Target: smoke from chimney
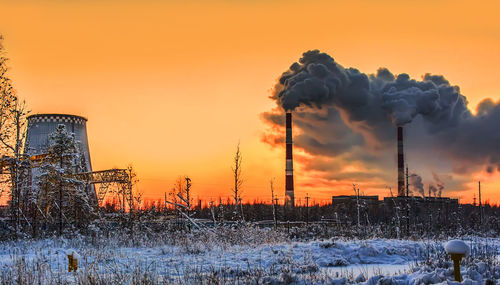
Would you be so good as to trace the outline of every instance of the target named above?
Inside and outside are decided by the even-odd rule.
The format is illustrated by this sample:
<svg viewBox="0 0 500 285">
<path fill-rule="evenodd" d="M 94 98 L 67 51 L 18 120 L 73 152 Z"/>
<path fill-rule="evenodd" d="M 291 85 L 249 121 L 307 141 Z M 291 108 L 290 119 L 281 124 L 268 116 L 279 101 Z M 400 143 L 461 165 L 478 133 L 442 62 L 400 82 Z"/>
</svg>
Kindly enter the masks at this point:
<svg viewBox="0 0 500 285">
<path fill-rule="evenodd" d="M 482 100 L 477 107 L 477 111 L 473 113 L 459 87 L 452 84 L 442 75 L 425 74 L 421 79 L 413 79 L 406 73 L 394 74 L 382 67 L 373 74 L 364 73 L 355 68 L 344 67 L 336 62 L 333 57 L 317 50 L 308 51 L 280 75 L 270 97 L 277 103 L 277 108 L 263 114 L 263 119 L 271 127 L 265 135 L 265 141 L 273 146 L 281 145 L 285 139 L 282 130 L 286 112 L 294 111 L 294 126 L 299 132 L 294 138 L 294 146 L 309 154 L 301 165 L 305 172 L 315 171 L 315 180 L 321 179 L 331 185 L 341 184 L 345 181 L 362 181 L 375 184 L 376 179 L 394 185 L 394 126 L 404 126 L 411 123 L 411 128 L 404 128 L 407 135 L 416 143 L 406 144 L 406 154 L 419 154 L 414 164 L 420 167 L 419 163 L 424 161 L 440 173 L 450 173 L 457 177 L 447 188 L 458 189 L 465 187 L 463 176 L 485 168 L 490 172 L 500 171 L 500 128 L 498 124 L 500 117 L 500 103 L 490 99 Z M 342 171 L 345 164 L 357 165 L 356 171 Z"/>
<path fill-rule="evenodd" d="M 294 207 L 294 190 L 293 167 L 293 151 L 292 128 L 292 115 L 289 111 L 286 114 L 286 171 L 285 200 L 285 205 L 290 205 L 288 206 Z"/>
<path fill-rule="evenodd" d="M 435 182 L 436 186 L 435 186 L 437 190 L 436 193 L 437 197 L 441 197 L 442 196 L 442 192 L 444 188 L 444 183 L 439 176 L 439 175 L 433 172 L 432 174 Z"/>
<path fill-rule="evenodd" d="M 410 179 L 410 183 L 416 191 L 417 192 L 423 197 L 425 197 L 425 191 L 423 182 L 421 176 L 415 173 L 412 173 L 409 178 Z"/>
</svg>

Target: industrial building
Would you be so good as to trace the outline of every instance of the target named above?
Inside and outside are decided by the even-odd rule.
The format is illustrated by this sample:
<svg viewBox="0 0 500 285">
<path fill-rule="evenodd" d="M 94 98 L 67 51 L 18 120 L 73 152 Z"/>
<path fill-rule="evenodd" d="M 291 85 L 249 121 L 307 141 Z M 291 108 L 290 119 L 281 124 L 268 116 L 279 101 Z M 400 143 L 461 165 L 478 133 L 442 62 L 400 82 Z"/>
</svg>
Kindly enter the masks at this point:
<svg viewBox="0 0 500 285">
<path fill-rule="evenodd" d="M 447 224 L 458 211 L 459 203 L 458 199 L 443 197 L 419 197 L 415 196 L 391 197 L 386 197 L 382 200 L 377 196 L 339 195 L 341 196 L 332 196 L 332 210 L 333 216 L 337 218 L 340 223 L 355 223 L 358 215 L 360 215 L 362 224 L 373 222 L 384 222 L 385 224 L 398 223 L 405 225 L 409 223 L 412 227 L 421 227 L 425 225 L 429 226 L 436 224 Z"/>
<path fill-rule="evenodd" d="M 404 144 L 403 127 L 397 126 L 397 178 L 398 192 L 396 197 L 386 197 L 380 201 L 378 196 L 366 196 L 348 195 L 332 196 L 332 209 L 336 216 L 347 218 L 352 217 L 353 213 L 358 212 L 357 215 L 390 217 L 393 219 L 404 219 L 405 223 L 419 224 L 439 222 L 444 223 L 448 222 L 452 214 L 457 212 L 459 201 L 456 199 L 445 197 L 425 197 L 409 196 L 408 183 L 405 183 L 405 178 L 408 178 L 408 174 L 405 175 L 404 168 L 405 163 L 404 156 Z"/>
<path fill-rule="evenodd" d="M 379 196 L 375 195 L 376 196 L 366 196 L 346 195 L 341 195 L 337 196 L 332 196 L 332 206 L 336 206 L 337 205 L 357 203 L 359 201 L 368 203 L 373 204 L 377 204 L 379 201 Z"/>
<path fill-rule="evenodd" d="M 404 139 L 404 130 L 402 126 L 396 126 L 397 150 L 397 183 L 398 191 L 396 197 L 386 197 L 382 200 L 379 200 L 379 196 L 368 196 L 348 195 L 332 196 L 332 212 L 337 219 L 352 220 L 353 215 L 357 216 L 357 220 L 364 219 L 369 223 L 369 217 L 379 217 L 385 219 L 399 219 L 404 217 L 406 222 L 410 221 L 415 224 L 432 221 L 447 222 L 451 215 L 456 212 L 459 205 L 458 200 L 446 197 L 425 197 L 409 196 L 409 186 L 407 180 L 405 184 L 405 178 L 408 179 L 408 172 L 405 176 Z M 294 195 L 293 172 L 293 157 L 292 153 L 293 149 L 292 130 L 292 113 L 287 112 L 285 121 L 286 133 L 286 175 L 285 190 L 286 198 L 285 203 L 290 203 L 293 207 Z"/>
</svg>

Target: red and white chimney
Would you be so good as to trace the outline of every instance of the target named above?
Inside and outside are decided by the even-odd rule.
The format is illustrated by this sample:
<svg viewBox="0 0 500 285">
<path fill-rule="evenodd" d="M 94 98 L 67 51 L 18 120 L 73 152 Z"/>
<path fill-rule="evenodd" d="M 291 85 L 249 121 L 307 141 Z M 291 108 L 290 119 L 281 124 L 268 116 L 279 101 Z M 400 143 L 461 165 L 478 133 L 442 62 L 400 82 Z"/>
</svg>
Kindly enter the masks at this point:
<svg viewBox="0 0 500 285">
<path fill-rule="evenodd" d="M 397 150 L 398 172 L 398 196 L 401 197 L 406 196 L 405 192 L 404 171 L 404 158 L 403 137 L 403 127 L 399 126 L 397 128 Z"/>
<path fill-rule="evenodd" d="M 292 115 L 289 111 L 286 114 L 286 174 L 285 197 L 285 205 L 289 206 L 294 207 L 294 190 L 293 167 L 293 151 L 292 128 Z"/>
</svg>

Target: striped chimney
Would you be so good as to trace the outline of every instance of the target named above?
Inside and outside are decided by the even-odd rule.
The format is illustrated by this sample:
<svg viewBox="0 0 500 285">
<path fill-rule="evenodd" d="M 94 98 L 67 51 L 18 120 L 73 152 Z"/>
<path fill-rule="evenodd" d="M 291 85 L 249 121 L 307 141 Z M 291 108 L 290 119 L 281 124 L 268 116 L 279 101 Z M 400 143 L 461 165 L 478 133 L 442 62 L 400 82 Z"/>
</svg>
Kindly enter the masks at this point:
<svg viewBox="0 0 500 285">
<path fill-rule="evenodd" d="M 404 158 L 403 137 L 403 127 L 399 126 L 397 128 L 397 149 L 398 171 L 398 196 L 401 197 L 406 196 L 405 193 L 404 172 Z"/>
<path fill-rule="evenodd" d="M 286 183 L 285 188 L 286 192 L 285 193 L 285 205 L 289 206 L 294 207 L 294 190 L 293 167 L 293 153 L 292 155 L 293 150 L 292 129 L 292 115 L 289 111 L 286 114 Z"/>
</svg>

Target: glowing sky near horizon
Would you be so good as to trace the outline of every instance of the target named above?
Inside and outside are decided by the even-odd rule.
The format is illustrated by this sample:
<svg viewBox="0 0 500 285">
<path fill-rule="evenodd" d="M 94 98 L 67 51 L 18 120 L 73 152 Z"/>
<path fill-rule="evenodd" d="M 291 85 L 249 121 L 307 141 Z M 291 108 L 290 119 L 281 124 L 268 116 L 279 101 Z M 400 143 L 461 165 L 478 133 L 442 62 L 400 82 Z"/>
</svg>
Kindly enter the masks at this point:
<svg viewBox="0 0 500 285">
<path fill-rule="evenodd" d="M 0 1 L 0 31 L 11 69 L 10 73 L 19 96 L 26 100 L 33 113 L 69 113 L 86 116 L 89 120 L 87 125 L 93 166 L 95 170 L 133 165 L 139 176 L 138 190 L 148 199 L 158 199 L 168 192 L 179 175 L 191 177 L 195 196 L 204 199 L 226 198 L 231 193 L 231 162 L 237 143 L 241 142 L 244 173 L 243 199 L 270 201 L 269 180 L 274 177 L 276 190 L 282 198 L 284 192 L 284 148 L 269 146 L 261 141 L 262 132 L 266 127 L 260 116 L 276 106 L 268 97 L 277 77 L 308 49 L 319 49 L 330 54 L 341 64 L 355 67 L 370 74 L 383 66 L 396 73 L 406 72 L 416 79 L 428 72 L 444 75 L 452 84 L 459 85 L 472 110 L 484 98 L 499 99 L 498 67 L 500 63 L 500 23 L 496 14 L 500 7 L 499 1 L 370 1 L 366 0 L 340 1 L 107 1 Z M 314 174 L 301 170 L 300 161 L 295 161 L 296 199 L 308 193 L 318 201 L 327 201 L 332 194 L 351 194 L 351 181 L 338 181 L 337 187 L 314 183 Z M 447 189 L 447 194 L 470 202 L 477 179 L 482 179 L 483 196 L 495 203 L 500 200 L 499 177 L 482 173 L 471 173 L 470 192 L 463 189 Z M 387 195 L 389 190 L 359 186 L 367 194 Z M 396 185 L 396 168 L 392 188 Z"/>
</svg>

